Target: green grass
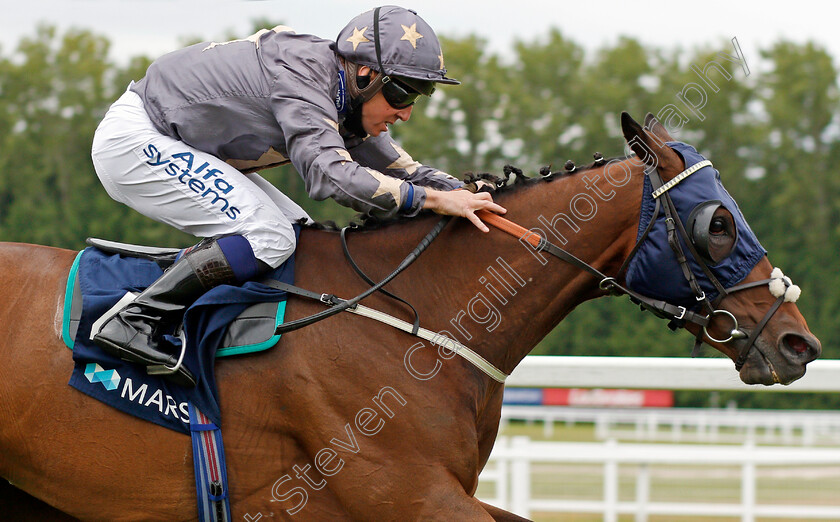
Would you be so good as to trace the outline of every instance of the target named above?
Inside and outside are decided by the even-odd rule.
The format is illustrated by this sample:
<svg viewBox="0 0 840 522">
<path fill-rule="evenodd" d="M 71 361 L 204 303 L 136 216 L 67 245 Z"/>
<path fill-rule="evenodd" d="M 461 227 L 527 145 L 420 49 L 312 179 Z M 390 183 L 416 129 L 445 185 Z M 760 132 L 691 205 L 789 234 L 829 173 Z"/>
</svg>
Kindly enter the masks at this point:
<svg viewBox="0 0 840 522">
<path fill-rule="evenodd" d="M 580 424 L 568 425 L 556 423 L 551 437 L 545 437 L 544 432 L 544 428 L 542 422 L 536 422 L 530 423 L 513 421 L 508 423 L 500 432 L 498 436 L 505 436 L 509 437 L 520 436 L 526 436 L 534 440 L 543 440 L 570 442 L 596 442 L 594 427 L 590 424 Z"/>
</svg>

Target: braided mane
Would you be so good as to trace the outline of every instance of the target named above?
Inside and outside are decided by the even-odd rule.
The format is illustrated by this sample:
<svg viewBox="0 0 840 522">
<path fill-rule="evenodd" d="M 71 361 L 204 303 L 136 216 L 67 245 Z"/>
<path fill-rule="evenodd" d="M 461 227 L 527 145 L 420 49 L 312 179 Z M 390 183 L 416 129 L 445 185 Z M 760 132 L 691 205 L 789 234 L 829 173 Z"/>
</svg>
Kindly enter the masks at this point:
<svg viewBox="0 0 840 522">
<path fill-rule="evenodd" d="M 596 153 L 596 161 L 580 167 L 574 165 L 571 161 L 566 163 L 566 172 L 551 171 L 551 166 L 542 167 L 539 171 L 540 177 L 530 177 L 524 174 L 522 170 L 512 165 L 505 165 L 502 176 L 486 173 L 465 172 L 463 176 L 463 183 L 468 186 L 473 184 L 481 191 L 485 191 L 495 194 L 505 194 L 538 183 L 559 180 L 605 165 L 615 159 L 623 160 L 627 157 L 605 159 Z M 351 219 L 349 225 L 359 230 L 372 230 L 414 219 L 413 217 L 399 216 L 384 220 L 376 217 L 358 214 Z M 301 221 L 298 224 L 305 228 L 330 231 L 341 231 L 341 227 L 333 221 L 306 223 Z M 431 213 L 431 211 L 421 211 L 421 213 Z M 513 182 L 509 181 L 512 175 L 514 177 Z M 483 186 L 479 186 L 479 182 L 484 182 Z M 491 190 L 490 186 L 496 187 Z"/>
</svg>

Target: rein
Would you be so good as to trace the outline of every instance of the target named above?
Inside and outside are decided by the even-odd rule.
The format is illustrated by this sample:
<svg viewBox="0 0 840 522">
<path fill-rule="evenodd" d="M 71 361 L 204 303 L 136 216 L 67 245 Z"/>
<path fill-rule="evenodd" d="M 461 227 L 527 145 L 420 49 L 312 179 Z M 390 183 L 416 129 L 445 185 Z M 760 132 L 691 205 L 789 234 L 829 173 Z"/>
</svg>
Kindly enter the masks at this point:
<svg viewBox="0 0 840 522">
<path fill-rule="evenodd" d="M 711 341 L 723 344 L 735 340 L 748 339 L 739 349 L 734 365 L 739 372 L 746 361 L 753 346 L 766 358 L 756 340 L 774 314 L 786 300 L 795 302 L 798 297 L 798 288 L 793 292 L 795 285 L 776 268 L 770 278 L 724 288 L 698 253 L 691 240 L 668 192 L 693 173 L 712 164 L 707 160 L 686 169 L 667 183 L 663 183 L 656 168 L 645 171 L 653 184 L 655 205 L 651 220 L 615 277 L 609 276 L 543 237 L 499 215 L 483 210 L 476 211 L 476 215 L 484 222 L 520 240 L 525 240 L 538 251 L 544 251 L 596 277 L 600 289 L 612 295 L 627 295 L 635 303 L 659 317 L 671 320 L 670 327 L 675 328 L 689 322 L 700 326 L 691 356 L 696 356 L 705 335 Z M 320 294 L 270 279 L 262 279 L 261 283 L 293 294 L 317 300 L 331 307 L 321 312 L 277 326 L 274 334 L 282 334 L 308 325 L 343 311 L 348 311 L 374 319 L 451 350 L 463 357 L 497 382 L 504 383 L 507 375 L 476 353 L 457 341 L 421 328 L 417 311 L 406 301 L 382 288 L 418 258 L 448 223 L 452 216 L 443 217 L 420 243 L 391 274 L 375 285 L 352 259 L 346 241 L 347 226 L 341 232 L 342 248 L 352 267 L 363 280 L 372 286 L 368 290 L 349 300 L 341 299 L 331 294 Z M 696 312 L 686 307 L 647 297 L 620 284 L 617 279 L 626 269 L 652 230 L 660 211 L 664 212 L 668 242 L 698 303 L 706 308 L 706 314 Z M 737 319 L 731 312 L 717 307 L 726 296 L 738 291 L 764 286 L 769 285 L 771 294 L 778 298 L 749 335 L 740 329 Z M 413 325 L 379 311 L 360 305 L 360 301 L 378 290 L 410 307 L 415 315 Z M 682 246 L 683 242 L 719 294 L 713 302 L 707 298 L 689 264 Z M 707 331 L 711 320 L 717 315 L 725 315 L 732 321 L 733 327 L 726 339 L 716 339 Z"/>
<path fill-rule="evenodd" d="M 285 292 L 319 301 L 331 307 L 319 313 L 276 326 L 275 335 L 293 331 L 341 312 L 346 311 L 370 318 L 406 332 L 449 350 L 462 357 L 497 382 L 504 383 L 507 375 L 474 351 L 455 340 L 423 328 L 419 327 L 419 317 L 415 309 L 409 303 L 382 288 L 418 258 L 451 220 L 451 216 L 444 216 L 392 273 L 375 285 L 364 273 L 352 259 L 346 243 L 346 228 L 342 229 L 341 236 L 343 250 L 355 271 L 367 282 L 373 286 L 361 294 L 349 300 L 339 298 L 332 294 L 321 294 L 304 289 L 270 278 L 263 278 L 257 282 Z M 358 302 L 377 291 L 382 291 L 387 295 L 408 305 L 414 312 L 415 318 L 412 324 L 371 308 L 363 306 Z"/>
<path fill-rule="evenodd" d="M 614 277 L 608 276 L 572 254 L 548 241 L 539 235 L 501 216 L 485 211 L 475 212 L 482 220 L 514 237 L 525 240 L 540 251 L 545 251 L 593 275 L 599 279 L 599 288 L 613 295 L 627 295 L 647 309 L 660 316 L 664 315 L 668 318 L 690 321 L 703 327 L 708 326 L 709 318 L 688 310 L 684 307 L 670 304 L 665 301 L 652 299 L 631 290 L 618 283 Z"/>
<path fill-rule="evenodd" d="M 416 248 L 405 258 L 393 272 L 364 292 L 349 300 L 341 300 L 330 294 L 317 294 L 320 301 L 333 306 L 323 311 L 310 316 L 294 320 L 277 326 L 275 330 L 275 335 L 285 333 L 311 324 L 353 307 L 363 299 L 379 290 L 415 261 L 450 221 L 451 216 L 444 216 L 420 242 Z M 300 292 L 298 295 L 310 296 Z"/>
<path fill-rule="evenodd" d="M 592 266 L 533 232 L 501 216 L 483 210 L 475 213 L 486 223 L 521 240 L 525 240 L 539 251 L 544 251 L 598 278 L 600 289 L 612 295 L 628 295 L 631 300 L 659 317 L 671 320 L 672 327 L 683 326 L 687 321 L 700 326 L 691 356 L 696 356 L 705 336 L 712 341 L 723 344 L 738 339 L 748 339 L 739 349 L 735 362 L 736 371 L 740 371 L 754 346 L 764 355 L 761 349 L 755 342 L 764 328 L 783 302 L 797 300 L 787 296 L 787 289 L 794 286 L 781 272 L 771 274 L 771 278 L 724 288 L 698 253 L 689 237 L 668 191 L 695 172 L 712 164 L 707 159 L 686 169 L 665 184 L 655 168 L 646 171 L 654 187 L 655 208 L 649 224 L 622 265 L 616 277 L 607 276 Z M 697 313 L 687 308 L 644 296 L 621 285 L 616 278 L 624 272 L 650 233 L 661 210 L 664 211 L 668 242 L 697 301 L 706 308 L 708 314 Z M 717 307 L 726 296 L 738 291 L 758 287 L 770 284 L 771 292 L 777 299 L 749 335 L 739 328 L 738 321 L 731 312 Z M 718 292 L 718 297 L 712 302 L 706 296 L 689 264 L 681 243 L 687 245 L 689 251 Z M 707 330 L 712 319 L 719 315 L 725 315 L 732 321 L 733 327 L 726 339 L 716 339 Z M 773 283 L 780 280 L 784 287 L 773 292 Z"/>
</svg>

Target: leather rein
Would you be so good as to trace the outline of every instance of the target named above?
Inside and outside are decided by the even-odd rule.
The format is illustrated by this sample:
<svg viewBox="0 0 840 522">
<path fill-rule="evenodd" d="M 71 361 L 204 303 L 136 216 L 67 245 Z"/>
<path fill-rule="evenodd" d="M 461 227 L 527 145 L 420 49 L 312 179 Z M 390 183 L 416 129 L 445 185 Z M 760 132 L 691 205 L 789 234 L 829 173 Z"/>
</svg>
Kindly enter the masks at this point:
<svg viewBox="0 0 840 522">
<path fill-rule="evenodd" d="M 675 329 L 689 322 L 700 326 L 691 356 L 696 356 L 705 335 L 711 341 L 723 344 L 735 340 L 748 339 L 740 348 L 735 363 L 736 370 L 740 371 L 754 346 L 764 355 L 760 347 L 754 343 L 764 328 L 785 300 L 785 294 L 780 295 L 750 334 L 745 333 L 732 313 L 717 306 L 726 296 L 735 292 L 767 285 L 780 278 L 771 278 L 724 288 L 700 256 L 689 238 L 668 191 L 701 167 L 712 166 L 708 160 L 688 168 L 665 184 L 656 169 L 645 170 L 654 188 L 655 208 L 649 224 L 622 265 L 615 277 L 609 276 L 543 237 L 499 215 L 486 211 L 477 211 L 476 215 L 486 223 L 520 240 L 525 240 L 538 251 L 544 251 L 596 277 L 600 289 L 613 296 L 626 295 L 635 303 L 659 317 L 670 320 L 669 328 Z M 406 301 L 382 288 L 416 260 L 451 220 L 451 215 L 441 219 L 394 271 L 378 283 L 370 279 L 354 261 L 347 246 L 346 233 L 352 226 L 343 228 L 340 235 L 343 251 L 351 266 L 371 288 L 351 299 L 345 300 L 330 294 L 320 294 L 264 277 L 259 282 L 283 291 L 322 302 L 330 308 L 316 314 L 279 325 L 274 333 L 282 334 L 308 325 L 343 311 L 349 311 L 375 319 L 442 346 L 452 349 L 498 382 L 503 382 L 507 376 L 479 355 L 457 341 L 420 328 L 418 312 Z M 705 315 L 684 307 L 644 296 L 622 285 L 618 280 L 649 235 L 660 212 L 664 212 L 669 244 L 675 255 L 699 305 L 707 311 Z M 362 306 L 358 302 L 379 290 L 410 307 L 414 315 L 414 323 L 410 324 L 378 311 Z M 707 298 L 687 260 L 683 247 L 683 242 L 706 275 L 719 294 L 713 302 Z M 708 327 L 712 319 L 720 314 L 727 317 L 734 323 L 728 337 L 718 340 L 709 334 Z M 783 278 L 785 287 L 791 287 L 789 279 Z"/>
<path fill-rule="evenodd" d="M 599 280 L 599 288 L 613 296 L 626 295 L 635 303 L 659 317 L 671 320 L 671 329 L 684 326 L 688 321 L 701 327 L 697 334 L 692 356 L 697 356 L 704 335 L 712 341 L 723 344 L 735 340 L 748 339 L 739 349 L 735 364 L 736 371 L 740 371 L 746 361 L 753 346 L 766 356 L 755 342 L 762 331 L 785 300 L 785 294 L 780 295 L 749 335 L 745 333 L 732 313 L 717 306 L 726 296 L 735 292 L 767 285 L 779 278 L 770 278 L 725 288 L 702 259 L 690 239 L 668 191 L 699 169 L 713 164 L 707 160 L 686 169 L 665 184 L 657 169 L 651 168 L 646 170 L 654 189 L 655 207 L 649 224 L 620 268 L 616 277 L 607 276 L 592 266 L 533 232 L 498 215 L 485 211 L 476 212 L 483 221 L 517 238 L 526 240 L 538 251 L 544 251 L 593 275 Z M 617 279 L 625 271 L 652 229 L 660 212 L 664 212 L 669 244 L 675 255 L 698 303 L 708 311 L 705 315 L 677 305 L 644 296 L 620 284 Z M 707 298 L 687 260 L 680 238 L 718 292 L 717 298 L 712 302 Z M 711 321 L 717 315 L 726 316 L 734 323 L 728 337 L 721 339 L 714 338 L 707 330 Z M 790 280 L 782 279 L 786 288 L 791 286 Z"/>
</svg>

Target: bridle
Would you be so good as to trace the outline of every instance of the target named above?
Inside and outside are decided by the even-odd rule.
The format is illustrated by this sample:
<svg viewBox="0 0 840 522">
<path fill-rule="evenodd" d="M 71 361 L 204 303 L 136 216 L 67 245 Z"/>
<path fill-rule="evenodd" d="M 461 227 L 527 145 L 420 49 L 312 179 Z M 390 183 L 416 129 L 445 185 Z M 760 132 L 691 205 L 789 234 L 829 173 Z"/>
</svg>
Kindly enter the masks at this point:
<svg viewBox="0 0 840 522">
<path fill-rule="evenodd" d="M 775 313 L 786 300 L 792 300 L 786 290 L 793 285 L 788 278 L 776 277 L 740 284 L 725 288 L 699 254 L 689 236 L 668 191 L 698 170 L 712 166 L 710 161 L 704 160 L 684 170 L 667 183 L 663 183 L 661 176 L 656 168 L 648 168 L 645 172 L 652 184 L 655 207 L 650 222 L 615 276 L 608 276 L 589 264 L 537 234 L 498 215 L 485 211 L 476 212 L 482 220 L 509 234 L 528 242 L 538 251 L 544 251 L 593 275 L 599 280 L 599 288 L 611 295 L 627 295 L 636 304 L 662 318 L 669 319 L 672 330 L 691 322 L 700 327 L 692 354 L 696 356 L 705 336 L 713 342 L 724 344 L 735 340 L 748 339 L 739 349 L 735 362 L 736 370 L 740 371 L 746 361 L 753 346 L 767 359 L 756 340 Z M 618 282 L 618 278 L 623 274 L 645 241 L 661 212 L 664 213 L 668 242 L 693 293 L 698 305 L 705 313 L 645 296 L 628 288 Z M 749 334 L 740 328 L 737 318 L 730 311 L 718 307 L 724 298 L 733 293 L 770 284 L 781 279 L 785 290 L 776 295 L 777 299 L 761 320 Z M 713 301 L 706 297 L 683 249 L 683 243 L 699 265 L 703 273 L 716 289 L 718 295 Z M 713 337 L 708 330 L 711 321 L 717 316 L 724 316 L 733 322 L 728 337 L 721 339 Z"/>
<path fill-rule="evenodd" d="M 740 347 L 735 362 L 736 370 L 740 371 L 754 345 L 769 363 L 766 355 L 756 343 L 758 337 L 784 301 L 796 302 L 800 290 L 776 268 L 768 279 L 724 287 L 699 254 L 690 238 L 668 191 L 695 172 L 705 167 L 711 167 L 711 162 L 705 159 L 686 169 L 667 183 L 663 183 L 657 168 L 648 168 L 645 172 L 651 182 L 655 204 L 651 220 L 615 276 L 609 276 L 538 234 L 494 213 L 482 210 L 477 211 L 476 215 L 489 225 L 530 244 L 538 252 L 546 252 L 596 277 L 600 289 L 613 296 L 626 295 L 635 303 L 659 317 L 670 320 L 669 326 L 673 329 L 692 323 L 700 327 L 692 355 L 696 355 L 704 337 L 721 344 L 746 338 L 746 342 Z M 278 325 L 274 334 L 282 334 L 308 325 L 343 311 L 354 311 L 396 327 L 411 334 L 439 343 L 442 337 L 419 327 L 419 316 L 412 306 L 415 318 L 413 324 L 392 318 L 383 313 L 362 307 L 358 302 L 377 291 L 384 291 L 388 296 L 407 304 L 404 300 L 383 290 L 384 286 L 417 259 L 450 221 L 451 216 L 444 216 L 392 273 L 377 283 L 370 279 L 352 259 L 346 241 L 347 226 L 341 232 L 341 240 L 344 252 L 352 267 L 371 287 L 352 299 L 344 300 L 330 294 L 321 294 L 270 279 L 264 279 L 259 281 L 276 289 L 322 302 L 330 308 L 315 314 Z M 646 296 L 629 288 L 618 281 L 643 246 L 662 211 L 664 215 L 668 242 L 693 293 L 698 306 L 705 309 L 706 313 Z M 777 299 L 762 319 L 749 334 L 740 328 L 737 318 L 730 311 L 718 307 L 725 297 L 739 291 L 758 287 L 769 284 L 769 290 Z M 473 351 L 456 342 L 457 352 L 498 382 L 504 382 L 506 375 Z M 707 297 L 683 250 L 684 243 L 718 294 L 713 301 Z M 726 316 L 733 324 L 727 338 L 718 339 L 709 334 L 708 327 L 716 316 Z M 549 182 L 553 177 L 550 173 L 543 178 Z"/>
<path fill-rule="evenodd" d="M 705 335 L 711 341 L 722 344 L 739 339 L 748 339 L 742 345 L 735 360 L 736 371 L 740 371 L 746 361 L 753 346 L 768 360 L 766 355 L 756 341 L 767 324 L 786 299 L 782 293 L 748 335 L 740 328 L 737 320 L 732 313 L 718 306 L 729 295 L 739 291 L 768 285 L 776 279 L 770 278 L 748 283 L 737 284 L 728 288 L 724 287 L 698 251 L 690 238 L 673 202 L 669 191 L 692 174 L 705 167 L 712 167 L 711 161 L 703 160 L 687 168 L 664 184 L 657 168 L 648 168 L 646 172 L 654 188 L 652 195 L 657 206 L 661 205 L 664 211 L 669 244 L 678 261 L 698 304 L 708 312 L 698 333 L 692 355 L 696 355 Z M 699 265 L 703 273 L 716 289 L 718 296 L 712 301 L 707 298 L 688 262 L 682 247 L 683 243 L 688 248 L 689 252 Z M 728 337 L 721 339 L 714 338 L 708 331 L 708 326 L 714 316 L 727 316 L 733 324 Z M 786 288 L 791 286 L 790 279 L 782 279 Z M 654 223 L 658 214 L 656 210 L 650 224 Z M 637 245 L 646 239 L 645 235 L 638 240 Z"/>
</svg>

